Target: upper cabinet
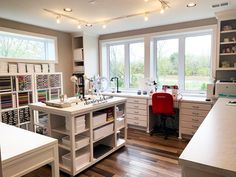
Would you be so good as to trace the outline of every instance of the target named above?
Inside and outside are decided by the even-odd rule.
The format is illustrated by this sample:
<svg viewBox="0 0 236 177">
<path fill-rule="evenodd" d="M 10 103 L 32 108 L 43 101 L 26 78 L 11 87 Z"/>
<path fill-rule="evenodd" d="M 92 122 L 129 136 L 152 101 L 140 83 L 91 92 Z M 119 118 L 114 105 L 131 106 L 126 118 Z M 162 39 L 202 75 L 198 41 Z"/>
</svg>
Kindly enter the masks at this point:
<svg viewBox="0 0 236 177">
<path fill-rule="evenodd" d="M 73 35 L 72 39 L 73 53 L 73 72 L 78 74 L 85 74 L 88 78 L 98 75 L 98 38 L 97 36 L 93 36 L 82 34 L 78 34 L 80 35 Z"/>
<path fill-rule="evenodd" d="M 217 13 L 216 15 L 218 20 L 218 61 L 217 70 L 236 70 L 236 10 L 229 10 L 231 11 Z"/>
</svg>

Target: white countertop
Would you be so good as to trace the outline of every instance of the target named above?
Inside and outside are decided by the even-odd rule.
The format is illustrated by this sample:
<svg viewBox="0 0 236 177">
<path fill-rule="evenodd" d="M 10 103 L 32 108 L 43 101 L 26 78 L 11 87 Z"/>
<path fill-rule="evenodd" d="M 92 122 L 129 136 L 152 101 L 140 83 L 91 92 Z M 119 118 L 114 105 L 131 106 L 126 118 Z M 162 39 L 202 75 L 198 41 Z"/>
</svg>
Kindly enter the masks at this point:
<svg viewBox="0 0 236 177">
<path fill-rule="evenodd" d="M 113 105 L 125 102 L 126 100 L 126 98 L 116 97 L 112 97 L 114 98 L 107 99 L 107 101 L 103 103 L 96 104 L 92 104 L 84 105 L 84 102 L 81 102 L 77 104 L 74 103 L 71 107 L 61 108 L 54 107 L 50 106 L 48 106 L 45 104 L 40 102 L 31 104 L 29 106 L 30 108 L 43 111 L 45 112 L 49 111 L 48 112 L 60 115 L 70 115 L 68 116 L 74 115 L 91 111 L 99 109 L 101 109 L 102 107 L 106 107 L 113 104 Z"/>
<path fill-rule="evenodd" d="M 130 93 L 125 92 L 117 93 L 107 92 L 103 92 L 102 94 L 110 96 L 126 97 L 133 98 L 150 99 L 153 97 L 150 95 L 146 95 L 140 94 L 142 95 L 137 95 L 137 93 L 132 93 L 134 92 Z M 178 101 L 189 102 L 203 103 L 201 102 L 212 104 L 212 101 L 206 101 L 206 97 L 192 96 L 183 96 L 182 98 L 180 95 Z"/>
<path fill-rule="evenodd" d="M 184 166 L 191 166 L 197 168 L 207 168 L 207 170 L 217 170 L 222 171 L 222 169 L 227 176 L 236 175 L 236 105 L 232 106 L 226 105 L 227 102 L 232 100 L 236 101 L 236 99 L 219 98 L 216 103 L 211 110 L 187 146 L 184 150 L 179 159 L 180 164 Z"/>
<path fill-rule="evenodd" d="M 37 150 L 38 148 L 42 148 L 51 144 L 57 143 L 57 140 L 52 138 L 48 137 L 38 134 L 25 130 L 9 125 L 0 122 L 0 139 L 1 153 L 1 157 L 4 165 L 4 163 L 6 163 L 14 158 L 17 158 L 24 157 L 25 154 L 30 153 L 33 151 Z"/>
</svg>

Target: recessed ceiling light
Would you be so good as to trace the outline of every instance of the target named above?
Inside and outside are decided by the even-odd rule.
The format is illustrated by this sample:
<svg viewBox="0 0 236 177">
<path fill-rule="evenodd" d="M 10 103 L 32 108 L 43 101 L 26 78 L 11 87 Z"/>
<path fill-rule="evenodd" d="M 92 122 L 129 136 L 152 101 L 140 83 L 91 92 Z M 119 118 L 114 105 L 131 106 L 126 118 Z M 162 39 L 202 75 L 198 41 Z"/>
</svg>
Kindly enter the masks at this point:
<svg viewBox="0 0 236 177">
<path fill-rule="evenodd" d="M 196 3 L 192 2 L 191 2 L 187 4 L 187 7 L 195 7 L 196 5 Z"/>
<path fill-rule="evenodd" d="M 96 5 L 96 0 L 90 0 L 89 3 L 90 4 L 94 5 L 95 3 Z"/>
<path fill-rule="evenodd" d="M 64 8 L 63 10 L 66 12 L 72 12 L 72 9 L 70 8 Z"/>
</svg>

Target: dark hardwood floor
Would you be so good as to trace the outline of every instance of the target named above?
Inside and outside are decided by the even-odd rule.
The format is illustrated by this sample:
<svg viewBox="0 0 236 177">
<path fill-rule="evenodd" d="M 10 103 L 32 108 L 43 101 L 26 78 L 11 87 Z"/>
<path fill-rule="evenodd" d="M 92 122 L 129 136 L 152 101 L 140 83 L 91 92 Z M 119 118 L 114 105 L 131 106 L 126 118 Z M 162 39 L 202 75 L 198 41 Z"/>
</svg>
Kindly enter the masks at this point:
<svg viewBox="0 0 236 177">
<path fill-rule="evenodd" d="M 132 129 L 128 129 L 128 141 L 125 147 L 120 149 L 106 158 L 79 174 L 75 177 L 181 177 L 181 170 L 178 164 L 178 158 L 181 153 L 187 144 L 187 141 L 180 140 L 176 137 L 169 136 L 168 140 L 164 140 L 163 136 L 157 135 L 150 136 L 150 135 L 142 131 Z M 51 177 L 51 171 L 49 166 L 45 166 L 29 174 L 23 177 Z M 61 177 L 68 177 L 69 175 L 61 172 Z"/>
</svg>

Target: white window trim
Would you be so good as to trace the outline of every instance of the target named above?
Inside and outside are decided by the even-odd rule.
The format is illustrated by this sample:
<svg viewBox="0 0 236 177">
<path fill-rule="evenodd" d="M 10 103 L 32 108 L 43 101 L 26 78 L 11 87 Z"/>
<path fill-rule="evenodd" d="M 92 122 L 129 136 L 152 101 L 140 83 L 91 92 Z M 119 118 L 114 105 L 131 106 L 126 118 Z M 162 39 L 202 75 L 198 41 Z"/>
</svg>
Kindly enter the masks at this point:
<svg viewBox="0 0 236 177">
<path fill-rule="evenodd" d="M 45 38 L 49 39 L 54 40 L 55 48 L 55 60 L 44 60 L 32 59 L 18 58 L 20 59 L 12 58 L 8 58 L 0 57 L 0 61 L 9 62 L 16 62 L 33 63 L 58 63 L 58 46 L 57 37 L 43 34 L 41 34 L 30 32 L 19 30 L 9 28 L 1 27 L 0 26 L 0 31 L 9 32 L 19 34 L 33 36 L 37 38 Z"/>
</svg>

